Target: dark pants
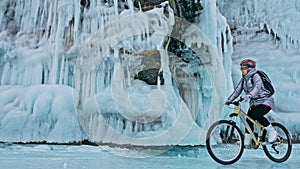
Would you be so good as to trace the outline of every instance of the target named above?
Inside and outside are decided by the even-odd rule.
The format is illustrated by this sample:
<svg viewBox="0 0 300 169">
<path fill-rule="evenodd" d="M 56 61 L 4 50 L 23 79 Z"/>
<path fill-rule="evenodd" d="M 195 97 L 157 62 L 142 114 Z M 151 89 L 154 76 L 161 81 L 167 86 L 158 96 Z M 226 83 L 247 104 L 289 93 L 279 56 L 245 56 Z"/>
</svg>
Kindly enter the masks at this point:
<svg viewBox="0 0 300 169">
<path fill-rule="evenodd" d="M 264 105 L 260 104 L 262 105 L 253 106 L 250 108 L 249 109 L 247 115 L 248 113 L 248 116 L 254 120 L 258 121 L 261 124 L 265 127 L 269 126 L 270 124 L 270 122 L 263 116 L 266 115 L 271 109 L 271 107 Z M 248 123 L 252 131 L 253 131 L 254 127 L 253 123 L 248 119 L 247 118 L 247 123 Z M 246 129 L 246 133 L 250 133 L 247 131 Z"/>
</svg>

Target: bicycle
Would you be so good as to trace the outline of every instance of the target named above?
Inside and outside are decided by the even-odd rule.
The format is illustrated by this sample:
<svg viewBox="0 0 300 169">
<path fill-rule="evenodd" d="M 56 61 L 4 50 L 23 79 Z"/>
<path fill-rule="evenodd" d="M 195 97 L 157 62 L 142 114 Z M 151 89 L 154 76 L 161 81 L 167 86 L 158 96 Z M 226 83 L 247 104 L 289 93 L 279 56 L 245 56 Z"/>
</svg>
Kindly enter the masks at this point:
<svg viewBox="0 0 300 169">
<path fill-rule="evenodd" d="M 209 129 L 206 136 L 206 145 L 208 152 L 213 159 L 218 163 L 227 165 L 232 164 L 238 161 L 241 157 L 245 149 L 244 144 L 244 136 L 238 126 L 236 121 L 238 117 L 246 128 L 250 134 L 252 138 L 252 143 L 253 149 L 257 149 L 261 145 L 266 156 L 271 160 L 275 162 L 282 162 L 286 161 L 289 157 L 292 150 L 292 146 L 291 137 L 288 131 L 284 126 L 279 123 L 275 122 L 271 123 L 276 130 L 278 134 L 276 141 L 271 143 L 268 142 L 268 134 L 266 130 L 263 125 L 256 121 L 250 118 L 241 108 L 240 104 L 243 100 L 241 97 L 240 99 L 231 103 L 234 105 L 234 111 L 229 115 L 232 120 L 220 120 L 212 124 Z M 249 119 L 254 125 L 258 132 L 254 133 L 249 126 L 246 119 Z"/>
</svg>

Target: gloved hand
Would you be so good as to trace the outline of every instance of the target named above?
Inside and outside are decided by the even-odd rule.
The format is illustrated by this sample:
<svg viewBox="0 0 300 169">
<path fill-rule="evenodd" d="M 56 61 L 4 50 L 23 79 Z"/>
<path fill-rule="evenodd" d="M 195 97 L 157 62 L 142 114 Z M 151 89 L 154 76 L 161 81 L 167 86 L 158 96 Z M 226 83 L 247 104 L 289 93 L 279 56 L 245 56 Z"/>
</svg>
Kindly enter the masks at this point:
<svg viewBox="0 0 300 169">
<path fill-rule="evenodd" d="M 249 102 L 251 98 L 251 95 L 246 95 L 242 97 L 244 102 Z"/>
<path fill-rule="evenodd" d="M 227 100 L 226 100 L 224 104 L 226 105 L 230 105 L 231 101 Z"/>
</svg>

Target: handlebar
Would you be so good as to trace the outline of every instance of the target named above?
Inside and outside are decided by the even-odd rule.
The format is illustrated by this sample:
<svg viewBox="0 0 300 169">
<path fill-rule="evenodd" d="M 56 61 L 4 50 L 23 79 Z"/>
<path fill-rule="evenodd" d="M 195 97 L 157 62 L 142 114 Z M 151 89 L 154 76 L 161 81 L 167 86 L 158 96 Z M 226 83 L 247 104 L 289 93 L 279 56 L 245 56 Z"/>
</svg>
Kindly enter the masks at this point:
<svg viewBox="0 0 300 169">
<path fill-rule="evenodd" d="M 232 104 L 236 106 L 239 106 L 239 103 L 243 101 L 244 100 L 243 97 L 240 97 L 240 99 L 236 101 L 231 102 L 230 104 Z"/>
</svg>

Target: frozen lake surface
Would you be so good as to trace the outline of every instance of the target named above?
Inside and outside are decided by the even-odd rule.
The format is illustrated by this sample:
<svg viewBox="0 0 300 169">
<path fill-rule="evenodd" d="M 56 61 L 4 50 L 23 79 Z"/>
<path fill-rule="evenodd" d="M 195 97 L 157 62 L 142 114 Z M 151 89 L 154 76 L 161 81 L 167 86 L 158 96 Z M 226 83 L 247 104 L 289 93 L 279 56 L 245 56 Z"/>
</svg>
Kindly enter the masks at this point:
<svg viewBox="0 0 300 169">
<path fill-rule="evenodd" d="M 81 145 L 83 146 L 57 145 L 28 145 L 0 144 L 0 163 L 1 169 L 84 169 L 91 169 L 95 168 L 99 169 L 136 168 L 140 169 L 144 168 L 183 169 L 197 169 L 201 168 L 218 169 L 228 168 L 229 169 L 242 168 L 287 169 L 291 169 L 300 168 L 300 144 L 293 145 L 293 149 L 291 157 L 284 163 L 275 163 L 269 160 L 264 154 L 262 149 L 254 150 L 246 150 L 240 160 L 235 164 L 227 166 L 221 165 L 212 160 L 205 147 L 176 147 L 162 154 L 143 158 L 137 158 L 140 153 L 135 150 L 121 149 L 104 147 Z M 126 154 L 126 157 L 115 154 Z M 146 150 L 149 151 L 157 151 L 157 149 Z"/>
</svg>

